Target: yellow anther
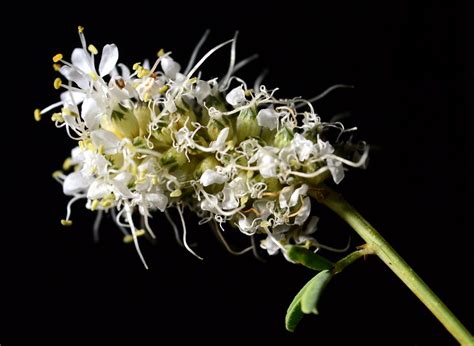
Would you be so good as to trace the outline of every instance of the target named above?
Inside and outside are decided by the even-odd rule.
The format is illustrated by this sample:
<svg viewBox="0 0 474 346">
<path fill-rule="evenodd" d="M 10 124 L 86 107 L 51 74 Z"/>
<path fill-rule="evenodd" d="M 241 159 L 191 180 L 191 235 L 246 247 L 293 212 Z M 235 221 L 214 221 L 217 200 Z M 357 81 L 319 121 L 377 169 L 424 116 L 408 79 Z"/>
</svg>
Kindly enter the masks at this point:
<svg viewBox="0 0 474 346">
<path fill-rule="evenodd" d="M 137 75 L 139 78 L 142 78 L 148 75 L 150 72 L 149 70 L 142 67 L 141 66 L 138 70 Z"/>
<path fill-rule="evenodd" d="M 61 68 L 61 65 L 56 63 L 55 63 L 52 65 L 54 70 L 57 72 L 59 72 Z"/>
<path fill-rule="evenodd" d="M 95 72 L 91 71 L 87 74 L 92 78 L 92 80 L 96 81 L 98 78 L 97 74 Z"/>
<path fill-rule="evenodd" d="M 78 26 L 78 31 L 79 33 L 83 33 L 84 29 L 84 27 L 82 26 Z"/>
<path fill-rule="evenodd" d="M 151 178 L 151 184 L 153 185 L 157 185 L 158 183 L 158 177 L 155 175 L 154 174 Z"/>
<path fill-rule="evenodd" d="M 52 175 L 53 178 L 58 178 L 62 176 L 63 174 L 63 172 L 59 170 L 57 170 L 53 172 Z"/>
<path fill-rule="evenodd" d="M 109 200 L 102 200 L 100 204 L 101 204 L 102 207 L 107 208 L 111 206 L 112 204 L 113 203 Z"/>
<path fill-rule="evenodd" d="M 146 92 L 143 96 L 143 101 L 147 102 L 150 101 L 151 97 L 150 93 Z"/>
<path fill-rule="evenodd" d="M 198 78 L 196 77 L 194 77 L 188 80 L 189 85 L 190 84 L 193 84 L 197 82 L 198 80 Z"/>
<path fill-rule="evenodd" d="M 266 221 L 262 221 L 260 224 L 261 227 L 263 228 L 267 228 L 271 226 L 271 223 L 270 222 L 265 220 Z"/>
<path fill-rule="evenodd" d="M 91 206 L 91 211 L 95 211 L 99 205 L 100 204 L 99 200 L 96 199 L 92 201 Z"/>
<path fill-rule="evenodd" d="M 63 170 L 67 171 L 68 170 L 70 169 L 72 165 L 72 161 L 69 157 L 65 159 L 62 166 Z"/>
<path fill-rule="evenodd" d="M 35 109 L 34 114 L 34 118 L 38 123 L 41 119 L 41 113 L 40 109 Z"/>
<path fill-rule="evenodd" d="M 240 198 L 240 203 L 241 205 L 245 205 L 249 199 L 248 195 L 244 195 L 244 196 Z"/>
<path fill-rule="evenodd" d="M 53 113 L 52 117 L 51 118 L 52 121 L 64 122 L 64 120 L 61 113 Z"/>
<path fill-rule="evenodd" d="M 79 145 L 80 149 L 84 150 L 85 148 L 84 140 L 83 142 L 82 140 L 78 142 L 78 147 Z"/>
<path fill-rule="evenodd" d="M 54 84 L 54 89 L 58 90 L 61 87 L 62 83 L 62 82 L 60 78 L 56 78 L 54 81 L 53 86 Z"/>
<path fill-rule="evenodd" d="M 56 63 L 63 59 L 63 55 L 59 53 L 60 54 L 56 54 L 52 59 L 54 63 Z"/>
<path fill-rule="evenodd" d="M 98 50 L 97 49 L 93 44 L 89 44 L 88 48 L 89 52 L 93 54 L 93 55 L 97 55 L 98 54 Z"/>
<path fill-rule="evenodd" d="M 104 145 L 102 144 L 101 143 L 97 149 L 97 153 L 101 155 L 105 154 L 104 153 Z"/>
<path fill-rule="evenodd" d="M 177 189 L 175 190 L 170 193 L 170 197 L 180 197 L 182 195 L 182 191 L 179 189 Z"/>
<path fill-rule="evenodd" d="M 169 85 L 165 85 L 158 90 L 160 94 L 162 94 L 167 93 L 165 92 L 169 89 Z"/>
<path fill-rule="evenodd" d="M 157 56 L 160 57 L 164 56 L 165 55 L 165 51 L 162 49 L 161 49 L 157 52 Z"/>
<path fill-rule="evenodd" d="M 72 221 L 71 220 L 63 219 L 62 218 L 61 223 L 63 226 L 70 226 L 72 225 Z"/>
<path fill-rule="evenodd" d="M 142 65 L 138 62 L 136 63 L 132 66 L 132 67 L 134 71 L 138 70 L 141 66 Z"/>
<path fill-rule="evenodd" d="M 246 89 L 244 94 L 246 95 L 244 96 L 251 96 L 251 95 L 253 91 L 252 89 Z"/>
<path fill-rule="evenodd" d="M 124 235 L 123 242 L 125 243 L 129 243 L 133 242 L 133 236 L 131 235 L 126 235 L 125 237 Z M 135 233 L 137 237 L 141 236 L 145 234 L 145 231 L 141 229 L 137 229 L 135 232 Z"/>
</svg>

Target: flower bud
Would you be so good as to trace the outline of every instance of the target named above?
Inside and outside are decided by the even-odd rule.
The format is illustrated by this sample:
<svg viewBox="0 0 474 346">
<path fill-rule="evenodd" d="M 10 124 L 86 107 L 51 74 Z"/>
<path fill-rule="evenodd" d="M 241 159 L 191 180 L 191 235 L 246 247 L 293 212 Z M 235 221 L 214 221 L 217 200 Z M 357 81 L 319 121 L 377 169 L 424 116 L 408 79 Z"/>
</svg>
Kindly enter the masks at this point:
<svg viewBox="0 0 474 346">
<path fill-rule="evenodd" d="M 238 141 L 240 142 L 250 137 L 255 137 L 259 136 L 260 132 L 260 127 L 257 122 L 256 117 L 257 113 L 255 107 L 250 107 L 242 110 L 239 114 L 236 121 L 236 126 Z"/>
<path fill-rule="evenodd" d="M 139 135 L 139 127 L 137 119 L 134 114 L 133 108 L 132 110 L 122 105 L 118 104 L 112 112 L 110 116 L 106 117 L 102 117 L 101 122 L 101 127 L 104 129 L 112 132 L 120 138 L 133 138 Z"/>
<path fill-rule="evenodd" d="M 213 156 L 209 156 L 202 160 L 197 166 L 194 173 L 194 177 L 198 180 L 201 176 L 207 169 L 214 170 L 217 165 L 219 164 L 217 160 Z"/>
<path fill-rule="evenodd" d="M 274 141 L 274 146 L 280 148 L 282 148 L 289 145 L 291 142 L 294 136 L 293 131 L 287 128 L 288 127 L 283 127 L 276 133 Z"/>
<path fill-rule="evenodd" d="M 172 147 L 162 154 L 163 155 L 160 160 L 161 165 L 168 167 L 169 170 L 172 171 L 184 165 L 187 161 L 187 160 L 186 156 L 184 152 L 179 152 L 174 148 Z"/>
<path fill-rule="evenodd" d="M 139 129 L 139 136 L 143 136 L 147 135 L 149 131 L 148 126 L 150 122 L 151 116 L 151 111 L 146 105 L 142 104 L 137 106 L 134 110 L 134 115 L 137 121 Z"/>
</svg>

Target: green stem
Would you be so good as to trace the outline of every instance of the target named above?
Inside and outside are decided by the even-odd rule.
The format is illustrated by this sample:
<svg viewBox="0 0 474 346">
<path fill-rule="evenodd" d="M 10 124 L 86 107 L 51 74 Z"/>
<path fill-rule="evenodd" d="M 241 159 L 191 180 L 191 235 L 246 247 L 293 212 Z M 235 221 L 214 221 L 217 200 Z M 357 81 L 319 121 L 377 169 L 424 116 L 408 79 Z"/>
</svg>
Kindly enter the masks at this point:
<svg viewBox="0 0 474 346">
<path fill-rule="evenodd" d="M 372 248 L 367 245 L 363 245 L 360 249 L 353 252 L 348 255 L 334 264 L 332 271 L 335 275 L 341 272 L 348 266 L 354 262 L 358 259 L 374 253 L 372 249 Z"/>
<path fill-rule="evenodd" d="M 361 237 L 374 254 L 378 256 L 427 307 L 454 337 L 459 342 L 463 345 L 474 345 L 474 338 L 470 333 L 456 317 L 426 284 L 389 244 L 358 212 L 339 194 L 326 187 L 320 189 L 310 190 L 310 195 L 331 209 L 352 227 Z"/>
</svg>

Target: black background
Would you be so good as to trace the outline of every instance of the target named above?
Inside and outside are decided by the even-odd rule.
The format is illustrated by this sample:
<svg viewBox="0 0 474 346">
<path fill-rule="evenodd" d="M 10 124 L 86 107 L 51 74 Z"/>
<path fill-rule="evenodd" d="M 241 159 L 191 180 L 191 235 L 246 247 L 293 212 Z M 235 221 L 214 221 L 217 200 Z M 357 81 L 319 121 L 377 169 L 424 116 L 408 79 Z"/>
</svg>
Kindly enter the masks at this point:
<svg viewBox="0 0 474 346">
<path fill-rule="evenodd" d="M 4 28 L 7 65 L 5 82 L 13 89 L 3 99 L 9 106 L 3 120 L 4 201 L 10 203 L 3 215 L 3 233 L 15 238 L 4 242 L 3 289 L 0 335 L 2 344 L 113 344 L 150 345 L 176 343 L 210 344 L 305 343 L 313 345 L 353 344 L 376 345 L 455 345 L 448 333 L 380 261 L 373 257 L 352 266 L 330 284 L 320 305 L 321 316 L 306 317 L 294 335 L 284 331 L 284 314 L 293 296 L 312 274 L 275 256 L 263 263 L 248 255 L 237 258 L 227 253 L 205 227 L 197 227 L 195 217 L 187 217 L 197 252 L 206 258 L 201 262 L 176 244 L 164 217 L 158 214 L 153 223 L 159 238 L 155 245 L 142 242 L 142 249 L 152 270 L 144 270 L 132 245 L 122 245 L 120 233 L 109 222 L 104 224 L 101 243 L 92 243 L 93 215 L 76 205 L 73 212 L 74 227 L 62 228 L 58 221 L 64 217 L 66 199 L 50 174 L 61 165 L 73 143 L 49 121 L 33 122 L 32 109 L 55 102 L 57 95 L 52 87 L 51 57 L 59 51 L 67 56 L 78 43 L 76 25 L 85 25 L 88 41 L 99 47 L 112 41 L 119 46 L 121 61 L 131 65 L 145 57 L 153 58 L 160 47 L 173 51 L 173 56 L 184 65 L 206 27 L 212 30 L 206 49 L 227 39 L 240 29 L 238 55 L 241 59 L 257 52 L 261 58 L 240 74 L 251 81 L 266 67 L 270 73 L 264 83 L 270 87 L 280 86 L 280 97 L 313 96 L 335 83 L 354 84 L 356 89 L 336 91 L 315 105 L 322 118 L 328 120 L 337 113 L 352 112 L 345 124 L 359 127 L 358 135 L 373 146 L 368 170 L 352 170 L 338 188 L 370 220 L 470 329 L 474 332 L 473 304 L 472 169 L 472 101 L 474 90 L 468 86 L 472 75 L 466 35 L 467 8 L 460 3 L 444 5 L 437 1 L 406 4 L 399 2 L 316 2 L 312 6 L 293 1 L 284 4 L 225 2 L 215 4 L 168 1 L 148 6 L 137 2 L 128 5 L 56 4 L 40 8 L 28 7 L 29 13 L 37 13 L 35 20 L 21 19 L 22 8 L 9 13 L 20 20 Z M 320 242 L 343 247 L 351 230 L 333 215 L 315 204 L 313 212 L 323 217 L 318 232 Z M 221 51 L 205 64 L 209 78 L 225 74 L 229 52 Z M 353 236 L 353 246 L 362 242 Z"/>
</svg>

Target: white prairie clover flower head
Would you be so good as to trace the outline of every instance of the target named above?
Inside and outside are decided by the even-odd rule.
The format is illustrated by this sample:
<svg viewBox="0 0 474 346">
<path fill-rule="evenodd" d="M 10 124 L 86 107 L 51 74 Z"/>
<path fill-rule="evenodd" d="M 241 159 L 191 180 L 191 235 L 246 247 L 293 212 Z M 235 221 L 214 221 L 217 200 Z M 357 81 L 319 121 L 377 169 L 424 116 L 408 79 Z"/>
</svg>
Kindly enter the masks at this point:
<svg viewBox="0 0 474 346">
<path fill-rule="evenodd" d="M 185 71 L 162 49 L 151 68 L 146 64 L 135 63 L 131 70 L 118 62 L 118 48 L 113 44 L 104 45 L 101 53 L 92 45 L 87 45 L 81 26 L 79 32 L 81 47 L 74 50 L 69 63 L 60 53 L 53 57 L 54 67 L 66 80 L 56 79 L 53 87 L 63 90 L 60 101 L 34 114 L 37 121 L 46 113 L 56 109 L 51 118 L 58 128 L 63 128 L 77 144 L 61 170 L 54 173 L 54 178 L 63 185 L 63 192 L 71 198 L 62 225 L 71 225 L 71 206 L 76 200 L 85 199 L 87 208 L 98 213 L 94 229 L 96 237 L 100 221 L 104 213 L 112 215 L 126 242 L 133 242 L 145 266 L 145 261 L 140 251 L 138 237 L 144 234 L 155 237 L 148 220 L 161 211 L 171 223 L 180 243 L 197 256 L 187 243 L 183 210 L 187 208 L 197 213 L 203 223 L 211 222 L 218 233 L 227 225 L 250 237 L 260 238 L 260 246 L 272 254 L 285 250 L 284 245 L 299 244 L 317 249 L 320 245 L 311 235 L 316 228 L 315 218 L 310 218 L 312 204 L 307 192 L 329 178 L 340 184 L 347 166 L 359 167 L 365 165 L 368 148 L 363 144 L 355 145 L 345 140 L 343 124 L 322 122 L 309 102 L 300 98 L 280 99 L 274 96 L 276 89 L 270 90 L 257 82 L 253 89 L 233 74 L 252 58 L 235 65 L 235 38 L 216 46 L 195 63 L 202 41 L 197 46 Z M 197 72 L 211 55 L 230 43 L 231 47 L 230 66 L 223 80 L 203 80 Z M 168 208 L 175 208 L 180 216 L 182 235 L 168 213 Z"/>
</svg>

